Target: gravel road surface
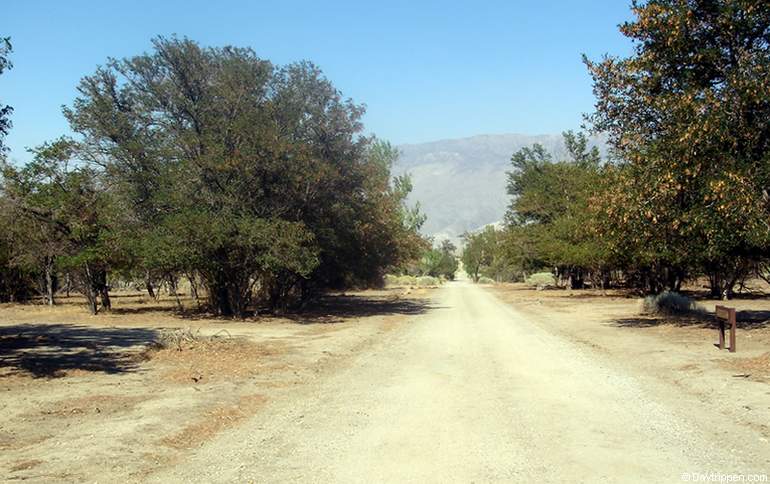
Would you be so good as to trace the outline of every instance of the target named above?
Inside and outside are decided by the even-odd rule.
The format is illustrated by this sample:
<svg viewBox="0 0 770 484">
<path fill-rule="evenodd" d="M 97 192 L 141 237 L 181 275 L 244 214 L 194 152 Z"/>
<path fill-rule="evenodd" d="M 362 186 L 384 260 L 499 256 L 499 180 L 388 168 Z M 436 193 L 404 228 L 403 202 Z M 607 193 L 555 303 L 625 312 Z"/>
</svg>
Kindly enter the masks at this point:
<svg viewBox="0 0 770 484">
<path fill-rule="evenodd" d="M 637 378 L 593 356 L 590 351 L 531 322 L 483 288 L 458 280 L 437 291 L 431 308 L 360 354 L 354 354 L 340 370 L 275 400 L 249 422 L 216 438 L 165 474 L 154 476 L 158 481 L 231 482 L 577 482 L 678 482 L 685 472 L 751 473 L 763 471 L 752 467 L 746 456 L 727 450 L 677 410 L 657 401 Z"/>
</svg>

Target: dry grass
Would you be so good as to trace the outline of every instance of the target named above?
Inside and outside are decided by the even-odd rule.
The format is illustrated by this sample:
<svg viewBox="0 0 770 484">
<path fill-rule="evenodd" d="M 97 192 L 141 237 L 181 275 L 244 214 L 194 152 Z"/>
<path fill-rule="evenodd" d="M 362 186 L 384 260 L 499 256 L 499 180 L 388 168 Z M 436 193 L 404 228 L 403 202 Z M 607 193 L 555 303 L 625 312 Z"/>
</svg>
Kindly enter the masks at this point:
<svg viewBox="0 0 770 484">
<path fill-rule="evenodd" d="M 725 361 L 724 365 L 737 373 L 735 377 L 745 378 L 757 381 L 770 382 L 770 352 L 754 357 L 742 358 L 738 358 Z"/>
<path fill-rule="evenodd" d="M 223 329 L 212 335 L 203 335 L 200 328 L 194 330 L 190 327 L 185 328 L 164 328 L 159 331 L 150 349 L 158 350 L 169 349 L 179 351 L 201 350 L 214 349 L 222 343 L 233 342 L 232 336 L 227 329 Z"/>
<path fill-rule="evenodd" d="M 158 326 L 179 326 L 179 322 L 184 320 L 205 321 L 214 321 L 219 319 L 199 312 L 197 303 L 190 298 L 182 297 L 183 311 L 179 311 L 174 298 L 163 296 L 157 301 L 139 293 L 127 292 L 116 292 L 111 294 L 112 312 L 101 312 L 95 316 L 88 312 L 85 299 L 79 295 L 58 298 L 56 306 L 51 307 L 38 303 L 8 303 L 0 304 L 0 312 L 5 320 L 19 323 L 48 321 L 55 322 L 65 321 L 75 324 L 92 324 L 99 322 L 124 326 L 147 326 L 148 319 Z"/>
<path fill-rule="evenodd" d="M 159 441 L 162 445 L 176 449 L 188 449 L 198 447 L 226 429 L 233 427 L 256 413 L 266 400 L 266 396 L 258 395 L 241 396 L 236 402 L 227 404 L 218 404 L 206 410 L 200 418 L 173 435 L 165 437 Z"/>
<path fill-rule="evenodd" d="M 278 357 L 287 351 L 286 345 L 277 342 L 260 344 L 240 338 L 208 340 L 203 339 L 195 342 L 186 342 L 180 350 L 174 346 L 150 350 L 147 354 L 152 361 L 163 368 L 164 378 L 171 383 L 209 383 L 226 380 L 231 381 L 245 379 L 258 374 L 269 359 Z"/>
</svg>

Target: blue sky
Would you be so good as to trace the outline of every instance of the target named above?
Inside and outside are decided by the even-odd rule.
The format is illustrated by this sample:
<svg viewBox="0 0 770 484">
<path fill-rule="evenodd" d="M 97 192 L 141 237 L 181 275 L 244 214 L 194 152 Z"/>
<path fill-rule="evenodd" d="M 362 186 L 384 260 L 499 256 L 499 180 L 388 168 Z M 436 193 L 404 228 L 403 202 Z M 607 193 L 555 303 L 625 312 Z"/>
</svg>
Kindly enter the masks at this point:
<svg viewBox="0 0 770 484">
<path fill-rule="evenodd" d="M 457 2 L 390 1 L 373 3 L 361 1 L 201 1 L 187 0 L 114 2 L 106 1 L 39 1 L 3 0 L 0 10 L 0 36 L 12 36 L 14 69 L 0 76 L 0 101 L 14 106 L 13 129 L 7 139 L 12 159 L 23 162 L 29 158 L 24 149 L 69 132 L 59 108 L 75 99 L 77 82 L 109 57 L 126 57 L 149 50 L 152 36 L 178 34 L 205 44 L 251 46 L 260 56 L 279 64 L 306 59 L 318 64 L 344 95 L 367 105 L 366 130 L 399 144 L 495 133 L 554 133 L 581 126 L 582 115 L 594 106 L 590 80 L 580 57 L 583 52 L 596 59 L 603 54 L 628 54 L 631 44 L 617 31 L 617 25 L 631 16 L 625 0 Z"/>
</svg>

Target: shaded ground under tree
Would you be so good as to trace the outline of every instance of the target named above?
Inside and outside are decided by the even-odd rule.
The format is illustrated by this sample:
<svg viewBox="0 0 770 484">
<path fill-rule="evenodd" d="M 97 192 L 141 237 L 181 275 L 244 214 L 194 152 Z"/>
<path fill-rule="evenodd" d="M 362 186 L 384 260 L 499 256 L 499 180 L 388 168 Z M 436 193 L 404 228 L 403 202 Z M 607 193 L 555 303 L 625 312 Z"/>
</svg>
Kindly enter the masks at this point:
<svg viewBox="0 0 770 484">
<path fill-rule="evenodd" d="M 0 327 L 0 370 L 4 373 L 26 373 L 38 377 L 59 377 L 71 370 L 79 370 L 112 374 L 137 371 L 141 360 L 142 351 L 151 343 L 157 339 L 157 331 L 143 328 L 98 328 L 72 324 L 42 324 L 22 324 Z"/>
<path fill-rule="evenodd" d="M 615 319 L 610 323 L 614 326 L 624 328 L 649 328 L 668 324 L 679 327 L 718 328 L 718 321 L 713 314 L 707 313 L 705 314 L 698 314 L 678 316 L 644 316 Z M 770 310 L 738 310 L 736 314 L 737 325 L 738 329 L 752 330 L 766 328 L 770 327 Z"/>
</svg>

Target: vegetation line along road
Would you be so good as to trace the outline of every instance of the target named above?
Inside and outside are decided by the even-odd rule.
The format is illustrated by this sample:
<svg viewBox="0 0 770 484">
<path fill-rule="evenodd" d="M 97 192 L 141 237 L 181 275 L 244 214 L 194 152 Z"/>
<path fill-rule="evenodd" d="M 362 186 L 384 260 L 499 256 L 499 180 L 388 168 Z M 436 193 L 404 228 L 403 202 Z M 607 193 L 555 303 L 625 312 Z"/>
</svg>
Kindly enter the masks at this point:
<svg viewBox="0 0 770 484">
<path fill-rule="evenodd" d="M 155 38 L 152 53 L 110 62 L 80 81 L 78 98 L 63 112 L 78 139 L 62 137 L 34 149 L 34 161 L 23 167 L 2 165 L 2 210 L 4 268 L 0 299 L 25 299 L 39 279 L 39 290 L 52 305 L 63 277 L 87 297 L 91 313 L 110 308 L 109 287 L 136 281 L 151 292 L 161 282 L 175 291 L 182 277 L 195 295 L 202 286 L 211 312 L 227 316 L 245 316 L 257 306 L 275 310 L 303 302 L 325 289 L 377 283 L 386 269 L 415 257 L 424 242 L 417 232 L 423 220 L 418 210 L 405 205 L 411 186 L 408 176 L 390 176 L 398 152 L 386 142 L 361 135 L 363 107 L 343 98 L 315 65 L 304 61 L 280 67 L 257 57 L 250 48 L 205 48 L 187 38 Z"/>
<path fill-rule="evenodd" d="M 736 290 L 743 290 L 748 277 L 768 278 L 770 157 L 770 52 L 768 33 L 770 10 L 765 2 L 690 2 L 656 1 L 634 3 L 634 19 L 620 26 L 620 31 L 634 42 L 634 53 L 627 57 L 606 57 L 599 60 L 583 59 L 593 79 L 597 109 L 585 119 L 595 132 L 606 136 L 610 156 L 604 161 L 581 133 L 564 133 L 567 158 L 556 161 L 539 145 L 515 152 L 508 180 L 509 208 L 502 231 L 489 226 L 483 233 L 468 234 L 465 265 L 475 277 L 481 275 L 500 281 L 522 278 L 547 268 L 575 289 L 585 286 L 604 287 L 620 283 L 651 293 L 680 290 L 685 282 L 705 277 L 712 297 L 731 297 Z"/>
<path fill-rule="evenodd" d="M 6 144 L 20 106 L 0 106 L 0 415 L 0 475 L 36 481 L 352 481 L 670 481 L 690 471 L 743 474 L 768 472 L 770 350 L 768 287 L 770 283 L 770 2 L 757 0 L 634 0 L 621 30 L 626 54 L 573 57 L 592 84 L 595 103 L 581 130 L 564 130 L 559 151 L 536 144 L 503 150 L 511 158 L 498 222 L 448 234 L 426 233 L 426 211 L 414 197 L 413 177 L 398 167 L 400 150 L 364 127 L 365 105 L 344 95 L 310 60 L 276 65 L 247 46 L 207 46 L 183 35 L 155 36 L 146 52 L 107 60 L 79 80 L 73 100 L 61 108 L 69 133 L 31 147 L 25 163 Z M 713 348 L 713 305 L 729 299 L 737 317 L 739 357 Z M 0 36 L 0 75 L 14 74 L 32 61 L 12 29 Z M 452 151 L 428 155 L 420 180 L 455 171 L 460 154 Z M 466 60 L 464 49 L 492 45 L 468 35 L 459 53 L 436 41 L 440 56 Z M 510 78 L 493 69 L 472 69 L 479 82 L 462 93 Z M 403 47 L 382 59 L 407 58 L 410 68 L 433 65 Z M 471 79 L 454 71 L 451 79 L 429 75 L 446 100 L 443 83 Z M 477 193 L 465 179 L 459 182 L 480 206 L 495 193 Z M 472 175 L 492 177 L 485 159 Z M 408 34 L 409 42 L 429 42 L 432 36 Z M 260 5 L 260 23 L 275 9 Z M 387 64 L 376 72 L 391 85 Z M 467 28 L 483 10 L 461 19 Z M 334 71 L 358 73 L 362 63 Z M 466 211 L 456 199 L 448 210 Z M 354 32 L 327 21 L 338 32 Z"/>
<path fill-rule="evenodd" d="M 386 142 L 362 135 L 364 107 L 344 98 L 316 66 L 305 61 L 278 67 L 245 47 L 203 47 L 189 39 L 157 37 L 151 53 L 109 62 L 80 81 L 77 99 L 63 111 L 76 137 L 58 139 L 33 149 L 34 161 L 21 168 L 5 161 L 2 170 L 0 260 L 0 300 L 22 300 L 39 293 L 52 305 L 58 288 L 77 289 L 87 297 L 91 312 L 110 308 L 109 288 L 131 283 L 153 292 L 160 283 L 175 291 L 180 281 L 219 315 L 237 315 L 301 305 L 325 289 L 377 284 L 386 272 L 452 277 L 452 244 L 436 252 L 418 231 L 426 219 L 418 207 L 405 203 L 412 187 L 409 175 L 390 175 L 399 152 Z M 596 95 L 595 111 L 585 117 L 589 128 L 607 139 L 610 155 L 604 160 L 584 133 L 564 132 L 567 159 L 557 161 L 539 144 L 514 153 L 507 188 L 511 199 L 503 228 L 465 234 L 464 264 L 475 279 L 522 280 L 545 269 L 574 288 L 625 286 L 653 294 L 680 290 L 684 283 L 705 277 L 712 297 L 730 298 L 752 276 L 768 278 L 770 162 L 768 8 L 764 2 L 735 2 L 635 2 L 632 19 L 619 27 L 636 48 L 629 57 L 584 58 Z M 3 39 L 0 72 L 10 68 L 11 41 Z M 9 131 L 11 107 L 2 107 L 0 137 Z"/>
</svg>

